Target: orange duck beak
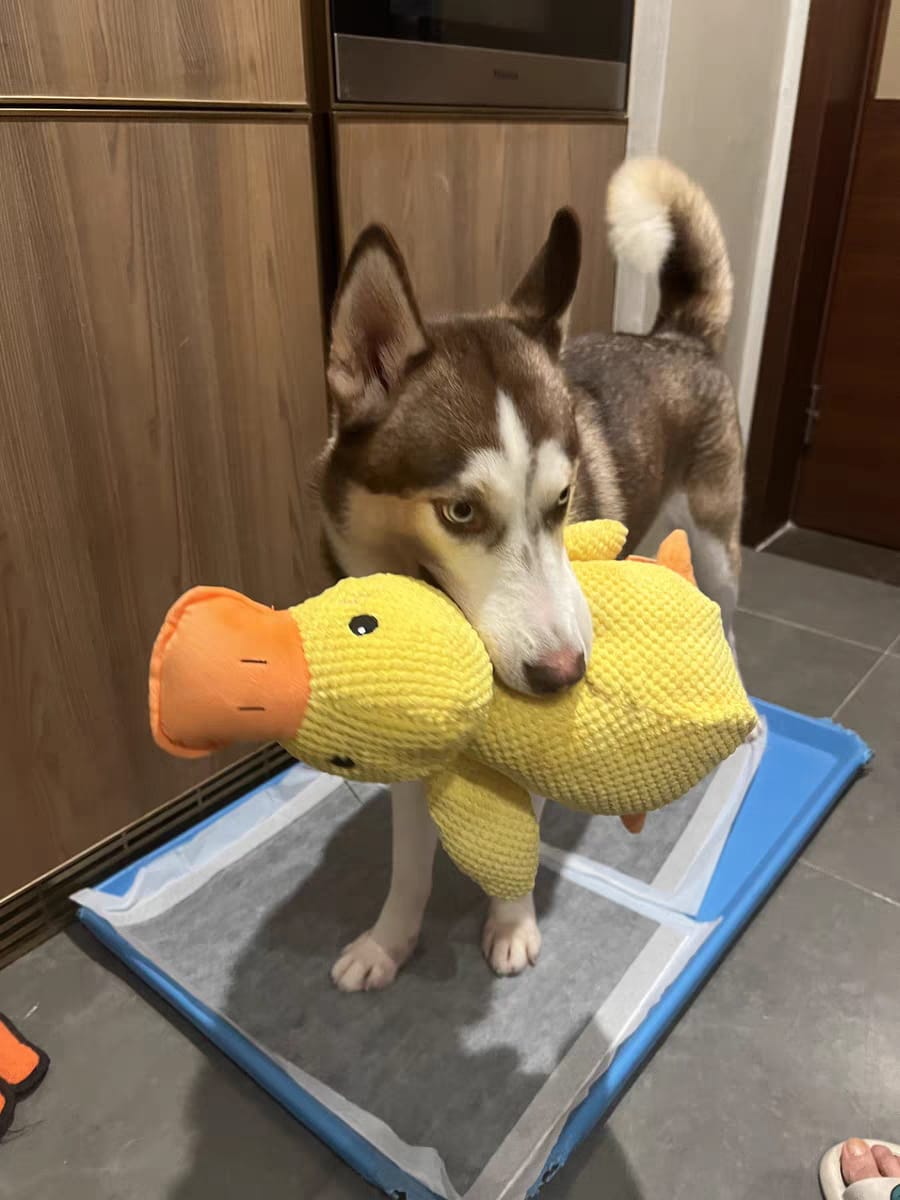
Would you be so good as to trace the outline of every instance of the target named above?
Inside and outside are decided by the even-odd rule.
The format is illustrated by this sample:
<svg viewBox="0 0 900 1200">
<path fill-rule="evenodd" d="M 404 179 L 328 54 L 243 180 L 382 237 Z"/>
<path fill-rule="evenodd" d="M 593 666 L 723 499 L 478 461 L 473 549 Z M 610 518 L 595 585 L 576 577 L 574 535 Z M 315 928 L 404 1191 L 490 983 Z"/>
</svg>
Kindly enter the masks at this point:
<svg viewBox="0 0 900 1200">
<path fill-rule="evenodd" d="M 226 588 L 197 587 L 184 594 L 170 609 L 153 648 L 150 665 L 149 702 L 151 732 L 159 747 L 179 757 L 200 757 L 237 742 L 258 742 L 290 739 L 301 725 L 309 700 L 309 672 L 299 628 L 290 611 L 270 609 Z"/>
</svg>

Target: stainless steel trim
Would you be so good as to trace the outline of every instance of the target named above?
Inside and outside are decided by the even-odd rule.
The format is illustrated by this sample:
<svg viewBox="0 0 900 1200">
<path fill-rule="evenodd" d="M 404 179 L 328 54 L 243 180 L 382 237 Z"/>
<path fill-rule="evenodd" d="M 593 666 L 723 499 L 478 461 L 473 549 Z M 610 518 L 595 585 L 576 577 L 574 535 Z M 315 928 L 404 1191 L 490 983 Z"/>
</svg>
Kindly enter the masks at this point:
<svg viewBox="0 0 900 1200">
<path fill-rule="evenodd" d="M 337 98 L 344 103 L 427 104 L 522 108 L 624 110 L 626 101 L 627 67 L 625 63 L 505 51 L 482 48 L 335 34 L 334 41 Z"/>
</svg>

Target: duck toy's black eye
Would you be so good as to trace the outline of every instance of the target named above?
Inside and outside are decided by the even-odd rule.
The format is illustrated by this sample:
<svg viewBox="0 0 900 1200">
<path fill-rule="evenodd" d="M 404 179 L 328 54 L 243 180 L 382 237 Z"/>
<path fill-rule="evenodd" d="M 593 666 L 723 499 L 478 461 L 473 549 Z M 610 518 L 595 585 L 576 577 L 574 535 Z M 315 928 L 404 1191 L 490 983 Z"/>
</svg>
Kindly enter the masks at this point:
<svg viewBox="0 0 900 1200">
<path fill-rule="evenodd" d="M 349 627 L 352 633 L 360 637 L 370 634 L 378 628 L 378 621 L 374 616 L 366 614 L 362 614 L 353 617 L 349 623 Z"/>
</svg>

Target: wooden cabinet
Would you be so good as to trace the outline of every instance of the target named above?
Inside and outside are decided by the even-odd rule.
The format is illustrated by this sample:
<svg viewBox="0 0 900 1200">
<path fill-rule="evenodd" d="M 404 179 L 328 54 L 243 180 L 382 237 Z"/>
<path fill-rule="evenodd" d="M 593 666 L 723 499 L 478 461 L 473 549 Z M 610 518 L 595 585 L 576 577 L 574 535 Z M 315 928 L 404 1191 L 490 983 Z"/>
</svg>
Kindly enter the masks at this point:
<svg viewBox="0 0 900 1200">
<path fill-rule="evenodd" d="M 311 464 L 326 434 L 319 240 L 311 131 L 303 31 L 325 12 L 309 0 L 3 0 L 0 24 L 0 550 L 0 900 L 206 778 L 222 761 L 177 762 L 155 749 L 147 725 L 147 661 L 153 637 L 168 606 L 180 592 L 198 581 L 229 585 L 276 606 L 299 600 L 324 584 Z M 405 250 L 425 311 L 488 307 L 508 293 L 540 246 L 555 208 L 570 203 L 583 219 L 584 263 L 573 315 L 574 329 L 609 327 L 614 275 L 603 227 L 603 193 L 608 176 L 624 154 L 625 128 L 618 123 L 340 116 L 334 123 L 342 245 L 373 219 L 388 224 Z"/>
<path fill-rule="evenodd" d="M 0 898 L 210 774 L 210 762 L 178 763 L 155 749 L 147 727 L 146 674 L 151 641 L 169 604 L 184 588 L 199 582 L 230 585 L 276 606 L 296 601 L 322 584 L 309 464 L 325 433 L 324 373 L 309 128 L 304 120 L 35 116 L 0 120 L 3 197 L 0 213 L 0 535 L 2 723 L 0 727 Z"/>
<path fill-rule="evenodd" d="M 3 98 L 71 99 L 89 101 L 139 100 L 267 105 L 303 105 L 306 100 L 302 21 L 303 0 L 3 0 L 0 26 L 0 94 Z"/>
<path fill-rule="evenodd" d="M 390 228 L 405 254 L 424 314 L 491 307 L 515 285 L 545 237 L 554 211 L 564 204 L 575 208 L 581 220 L 584 240 L 582 270 L 572 314 L 572 332 L 611 327 L 615 269 L 606 244 L 604 212 L 606 182 L 625 154 L 625 126 L 620 123 L 533 123 L 513 121 L 409 120 L 339 118 L 337 122 L 337 141 L 340 229 L 345 254 L 361 228 L 377 220 Z"/>
</svg>

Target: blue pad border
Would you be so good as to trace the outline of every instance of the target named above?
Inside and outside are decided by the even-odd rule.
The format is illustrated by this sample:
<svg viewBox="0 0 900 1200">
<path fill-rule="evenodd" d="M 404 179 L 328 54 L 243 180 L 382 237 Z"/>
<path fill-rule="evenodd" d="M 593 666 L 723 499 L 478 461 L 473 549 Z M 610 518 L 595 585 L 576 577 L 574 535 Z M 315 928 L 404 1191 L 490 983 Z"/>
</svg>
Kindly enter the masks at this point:
<svg viewBox="0 0 900 1200">
<path fill-rule="evenodd" d="M 533 1198 L 592 1130 L 605 1120 L 661 1042 L 871 756 L 868 746 L 854 733 L 828 720 L 810 718 L 769 703 L 755 702 L 768 725 L 768 743 L 758 771 L 743 802 L 708 889 L 698 920 L 720 922 L 636 1031 L 622 1044 L 609 1068 L 594 1085 L 585 1100 L 570 1115 L 529 1196 Z M 82 907 L 78 913 L 83 924 L 123 962 L 369 1182 L 387 1194 L 414 1200 L 438 1200 L 433 1194 L 312 1097 L 227 1020 L 204 1005 L 137 950 L 106 921 Z M 247 800 L 243 798 L 104 881 L 97 889 L 119 896 L 127 890 L 137 870 Z"/>
</svg>

